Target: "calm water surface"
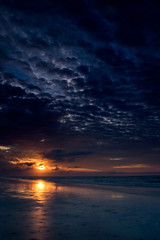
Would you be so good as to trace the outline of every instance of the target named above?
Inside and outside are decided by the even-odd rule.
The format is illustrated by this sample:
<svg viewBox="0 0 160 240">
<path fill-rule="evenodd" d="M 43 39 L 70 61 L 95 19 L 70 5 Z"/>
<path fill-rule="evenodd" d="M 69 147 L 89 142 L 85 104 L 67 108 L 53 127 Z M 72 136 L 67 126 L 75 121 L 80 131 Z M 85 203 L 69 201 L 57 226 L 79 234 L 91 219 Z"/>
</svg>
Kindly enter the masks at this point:
<svg viewBox="0 0 160 240">
<path fill-rule="evenodd" d="M 139 240 L 141 239 L 158 240 L 160 235 L 160 198 L 159 189 L 127 188 L 107 188 L 104 186 L 85 185 L 57 183 L 40 180 L 0 179 L 0 240 L 16 239 L 17 240 L 47 240 L 76 239 L 95 240 L 104 239 L 108 240 L 117 239 L 135 239 Z"/>
</svg>

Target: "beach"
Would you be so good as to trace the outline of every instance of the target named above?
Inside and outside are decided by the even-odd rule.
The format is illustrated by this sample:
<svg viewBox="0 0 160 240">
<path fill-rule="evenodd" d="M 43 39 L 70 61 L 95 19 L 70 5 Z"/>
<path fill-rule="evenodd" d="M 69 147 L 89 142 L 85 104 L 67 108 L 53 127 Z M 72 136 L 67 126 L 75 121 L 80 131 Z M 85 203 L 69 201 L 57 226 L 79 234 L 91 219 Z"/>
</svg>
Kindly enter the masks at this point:
<svg viewBox="0 0 160 240">
<path fill-rule="evenodd" d="M 81 239 L 88 240 L 137 240 L 158 240 L 160 235 L 160 188 L 125 186 L 110 186 L 94 184 L 66 183 L 58 183 L 50 181 L 40 180 L 14 179 L 0 178 L 0 240 L 56 240 L 66 239 L 71 240 Z"/>
</svg>

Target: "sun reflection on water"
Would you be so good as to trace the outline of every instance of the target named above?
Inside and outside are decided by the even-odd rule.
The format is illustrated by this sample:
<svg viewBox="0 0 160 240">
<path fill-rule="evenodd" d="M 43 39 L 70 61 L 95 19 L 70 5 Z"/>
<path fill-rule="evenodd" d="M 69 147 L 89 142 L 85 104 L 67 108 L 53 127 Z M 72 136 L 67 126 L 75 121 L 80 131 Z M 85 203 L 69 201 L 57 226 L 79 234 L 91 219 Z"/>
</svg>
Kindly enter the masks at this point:
<svg viewBox="0 0 160 240">
<path fill-rule="evenodd" d="M 62 191 L 62 186 L 60 186 L 53 182 L 49 182 L 42 180 L 22 180 L 21 182 L 11 183 L 8 192 L 13 196 L 11 197 L 15 197 L 23 199 L 32 199 L 35 201 L 41 202 L 45 202 L 49 200 L 54 194 L 60 191 Z"/>
<path fill-rule="evenodd" d="M 28 239 L 35 239 L 42 240 L 47 239 L 49 228 L 50 230 L 50 222 L 49 218 L 50 214 L 49 206 L 52 206 L 55 200 L 56 194 L 57 194 L 62 191 L 62 187 L 58 184 L 53 182 L 49 182 L 44 180 L 33 180 L 18 179 L 11 181 L 8 183 L 7 192 L 12 198 L 17 198 L 22 200 L 21 203 L 20 207 L 24 204 L 29 206 L 29 207 L 28 211 L 24 206 L 23 210 L 25 217 L 25 218 L 22 223 L 25 222 L 28 227 L 28 234 L 32 235 L 33 236 Z M 18 204 L 17 207 L 19 207 Z"/>
<path fill-rule="evenodd" d="M 39 191 L 43 191 L 45 186 L 44 182 L 41 182 L 41 181 L 35 186 L 37 187 L 36 190 Z"/>
<path fill-rule="evenodd" d="M 33 184 L 32 189 L 32 193 L 34 193 L 34 197 L 33 195 L 34 200 L 40 201 L 44 201 L 48 200 L 49 196 L 50 197 L 56 192 L 60 190 L 60 187 L 57 187 L 56 183 L 53 183 L 45 181 L 40 180 L 38 181 L 37 182 Z"/>
</svg>

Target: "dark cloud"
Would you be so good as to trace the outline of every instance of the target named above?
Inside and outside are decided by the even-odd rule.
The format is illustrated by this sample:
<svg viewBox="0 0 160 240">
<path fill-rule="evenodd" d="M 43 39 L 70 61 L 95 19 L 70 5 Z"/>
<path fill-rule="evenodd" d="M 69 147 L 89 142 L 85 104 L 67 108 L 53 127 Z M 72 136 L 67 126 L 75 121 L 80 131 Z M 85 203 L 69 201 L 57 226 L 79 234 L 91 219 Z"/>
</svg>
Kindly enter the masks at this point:
<svg viewBox="0 0 160 240">
<path fill-rule="evenodd" d="M 17 163 L 17 165 L 15 166 L 22 168 L 26 168 L 24 169 L 32 167 L 35 163 L 29 162 L 25 162 L 23 163 Z"/>
<path fill-rule="evenodd" d="M 43 157 L 53 160 L 56 162 L 60 162 L 67 161 L 72 162 L 76 160 L 78 158 L 84 157 L 93 154 L 93 152 L 82 151 L 78 151 L 68 152 L 64 150 L 60 149 L 55 149 L 57 150 L 53 150 L 49 152 L 43 154 Z"/>
<path fill-rule="evenodd" d="M 131 144 L 138 154 L 138 146 L 149 151 L 159 146 L 160 141 L 159 78 L 159 68 L 160 50 L 159 39 L 160 35 L 159 20 L 160 4 L 156 1 L 129 2 L 125 1 L 111 1 L 83 0 L 76 2 L 72 0 L 66 1 L 62 0 L 54 2 L 49 0 L 31 1 L 23 2 L 19 0 L 6 0 L 1 2 L 0 13 L 0 59 L 1 63 L 0 74 L 0 144 L 14 144 L 21 141 L 26 144 L 32 140 L 38 149 L 38 141 L 43 138 L 48 139 L 48 145 L 60 149 L 44 153 L 45 157 L 59 161 L 74 161 L 75 157 L 89 156 L 98 142 L 107 142 L 109 148 L 103 147 L 104 156 L 108 154 L 109 149 L 114 149 L 119 153 L 118 146 L 125 146 L 125 151 L 134 152 L 128 149 Z M 88 143 L 77 146 L 80 138 L 93 140 L 94 144 Z M 67 149 L 67 141 L 70 141 L 74 139 L 76 147 Z M 149 161 L 153 161 L 151 156 Z"/>
</svg>

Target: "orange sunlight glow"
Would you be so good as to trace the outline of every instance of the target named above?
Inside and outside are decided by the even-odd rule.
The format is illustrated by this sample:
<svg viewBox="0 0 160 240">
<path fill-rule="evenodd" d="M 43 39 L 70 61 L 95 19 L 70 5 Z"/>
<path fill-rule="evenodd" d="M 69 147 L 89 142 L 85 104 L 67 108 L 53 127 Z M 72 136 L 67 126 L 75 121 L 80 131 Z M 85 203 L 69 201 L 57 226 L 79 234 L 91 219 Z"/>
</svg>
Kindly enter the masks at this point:
<svg viewBox="0 0 160 240">
<path fill-rule="evenodd" d="M 46 168 L 43 164 L 39 164 L 36 168 L 39 170 L 45 170 Z"/>
<path fill-rule="evenodd" d="M 44 184 L 44 183 L 40 181 L 37 185 L 37 191 L 40 190 L 44 190 L 45 185 Z"/>
</svg>

